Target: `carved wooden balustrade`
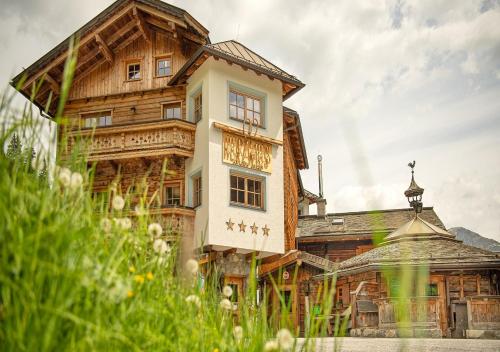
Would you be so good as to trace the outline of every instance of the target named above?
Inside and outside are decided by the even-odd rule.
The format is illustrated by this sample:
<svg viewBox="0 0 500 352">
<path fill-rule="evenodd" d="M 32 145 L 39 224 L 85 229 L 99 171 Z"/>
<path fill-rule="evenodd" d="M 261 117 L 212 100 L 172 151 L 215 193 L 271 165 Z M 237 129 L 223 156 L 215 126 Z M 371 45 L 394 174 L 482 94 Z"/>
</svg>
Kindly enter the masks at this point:
<svg viewBox="0 0 500 352">
<path fill-rule="evenodd" d="M 500 296 L 473 296 L 471 297 L 467 297 L 468 325 L 468 329 L 477 330 L 500 330 Z"/>
<path fill-rule="evenodd" d="M 440 326 L 440 319 L 438 297 L 414 297 L 406 298 L 403 305 L 395 298 L 387 298 L 375 299 L 374 303 L 378 304 L 379 312 L 378 316 L 379 320 L 379 328 L 417 327 L 438 329 Z"/>
<path fill-rule="evenodd" d="M 67 153 L 69 153 L 78 145 L 81 151 L 88 156 L 88 161 L 112 160 L 150 156 L 177 155 L 188 157 L 192 157 L 194 152 L 195 142 L 195 133 L 196 125 L 190 122 L 183 120 L 165 120 L 155 122 L 131 124 L 125 125 L 98 128 L 94 130 L 88 130 L 72 131 L 68 133 L 68 144 Z"/>
<path fill-rule="evenodd" d="M 180 236 L 192 236 L 194 231 L 194 224 L 195 210 L 187 207 L 162 207 L 160 208 L 150 208 L 148 213 L 152 216 L 161 215 L 161 219 L 160 222 L 167 235 L 165 239 L 171 241 L 179 240 Z"/>
</svg>

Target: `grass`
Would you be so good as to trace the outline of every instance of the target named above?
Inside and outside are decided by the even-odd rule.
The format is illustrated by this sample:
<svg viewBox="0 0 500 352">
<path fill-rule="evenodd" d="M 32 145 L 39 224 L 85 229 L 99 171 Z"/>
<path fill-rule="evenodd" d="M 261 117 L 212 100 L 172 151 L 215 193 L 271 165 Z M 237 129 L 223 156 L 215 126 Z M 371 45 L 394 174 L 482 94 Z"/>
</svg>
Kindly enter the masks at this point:
<svg viewBox="0 0 500 352">
<path fill-rule="evenodd" d="M 25 152 L 20 150 L 10 155 L 0 154 L 0 345 L 3 351 L 113 351 L 120 350 L 143 351 L 263 351 L 266 343 L 276 337 L 276 325 L 270 323 L 265 292 L 263 303 L 256 305 L 257 278 L 251 275 L 246 295 L 236 314 L 221 307 L 222 294 L 217 275 L 209 276 L 204 286 L 200 288 L 198 274 L 186 274 L 176 246 L 167 254 L 158 254 L 154 248 L 154 240 L 148 232 L 148 226 L 157 220 L 148 215 L 147 206 L 150 200 L 142 199 L 146 209 L 143 215 L 132 217 L 129 210 L 108 210 L 99 199 L 92 199 L 93 169 L 87 170 L 86 162 L 75 155 L 57 163 L 69 170 L 49 169 L 48 176 L 41 177 L 37 169 L 42 162 L 41 158 L 25 157 Z M 0 145 L 7 146 L 14 133 L 20 134 L 27 150 L 39 145 L 40 124 L 28 106 L 21 112 L 11 109 L 11 97 L 4 93 L 0 106 L 0 117 L 3 127 L 0 137 Z M 63 110 L 76 62 L 75 54 L 70 54 L 67 62 L 56 121 L 64 124 Z M 324 301 L 324 313 L 328 313 L 333 301 L 333 286 L 326 284 L 322 297 Z M 326 332 L 325 323 L 311 323 L 310 336 Z M 290 314 L 283 313 L 279 325 L 290 326 Z M 130 228 L 116 219 L 131 219 L 134 225 Z M 185 299 L 193 295 L 199 298 L 200 305 Z M 280 296 L 284 312 L 291 310 Z M 111 221 L 112 227 L 104 226 L 103 219 Z M 242 337 L 233 329 L 241 325 Z M 75 175 L 81 175 L 84 182 L 80 185 Z M 117 195 L 110 188 L 109 197 Z M 270 290 L 278 290 L 275 282 Z M 253 270 L 257 263 L 253 260 Z"/>
</svg>

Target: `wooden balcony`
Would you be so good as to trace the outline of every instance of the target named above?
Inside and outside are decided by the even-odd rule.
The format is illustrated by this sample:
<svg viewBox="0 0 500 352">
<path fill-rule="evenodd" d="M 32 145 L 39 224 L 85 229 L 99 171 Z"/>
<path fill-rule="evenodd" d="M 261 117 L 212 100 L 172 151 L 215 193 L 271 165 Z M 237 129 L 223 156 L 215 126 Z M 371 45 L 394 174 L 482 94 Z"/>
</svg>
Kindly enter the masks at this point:
<svg viewBox="0 0 500 352">
<path fill-rule="evenodd" d="M 421 297 L 411 297 L 407 298 L 403 305 L 394 298 L 384 298 L 372 300 L 378 305 L 379 310 L 378 315 L 379 322 L 378 327 L 387 329 L 388 328 L 396 329 L 397 328 L 415 328 L 440 329 L 440 314 L 439 310 L 438 297 L 430 296 Z"/>
<path fill-rule="evenodd" d="M 183 120 L 164 120 L 152 122 L 131 124 L 98 128 L 94 130 L 86 130 L 72 131 L 68 133 L 68 146 L 67 151 L 69 154 L 76 145 L 81 146 L 82 153 L 88 156 L 87 161 L 115 160 L 141 157 L 175 155 L 187 157 L 192 157 L 194 152 L 195 142 L 195 133 L 196 125 L 190 122 Z"/>
<path fill-rule="evenodd" d="M 194 224 L 195 210 L 188 207 L 163 207 L 159 208 L 150 208 L 148 213 L 152 216 L 161 215 L 161 224 L 167 234 L 165 239 L 171 241 L 179 240 L 179 236 L 192 236 L 194 231 Z"/>
<path fill-rule="evenodd" d="M 468 330 L 500 330 L 500 296 L 474 296 L 466 298 L 467 302 Z"/>
</svg>

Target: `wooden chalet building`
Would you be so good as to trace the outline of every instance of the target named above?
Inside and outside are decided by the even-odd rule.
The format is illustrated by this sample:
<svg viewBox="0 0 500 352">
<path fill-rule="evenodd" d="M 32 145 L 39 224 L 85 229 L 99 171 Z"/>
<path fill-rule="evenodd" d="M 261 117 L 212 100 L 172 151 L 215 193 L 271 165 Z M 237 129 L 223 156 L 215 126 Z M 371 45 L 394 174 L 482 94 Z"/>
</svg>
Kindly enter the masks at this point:
<svg viewBox="0 0 500 352">
<path fill-rule="evenodd" d="M 415 337 L 500 338 L 500 293 L 499 289 L 500 261 L 499 254 L 463 244 L 447 231 L 431 209 L 422 209 L 421 198 L 423 191 L 415 182 L 412 174 L 411 186 L 405 193 L 414 209 L 408 220 L 385 237 L 378 246 L 369 250 L 351 245 L 338 254 L 331 254 L 327 249 L 325 256 L 344 256 L 334 272 L 320 275 L 314 278 L 313 295 L 326 277 L 337 276 L 337 284 L 335 301 L 337 315 L 348 309 L 350 313 L 348 325 L 352 336 L 389 337 Z M 388 213 L 394 218 L 394 210 Z M 344 238 L 349 242 L 353 238 Z"/>
<path fill-rule="evenodd" d="M 183 239 L 185 252 L 202 254 L 200 263 L 215 262 L 226 283 L 232 285 L 237 293 L 242 292 L 250 269 L 249 261 L 254 254 L 260 259 L 269 258 L 295 248 L 295 231 L 298 219 L 299 170 L 309 167 L 298 113 L 283 106 L 283 102 L 305 85 L 299 80 L 240 43 L 232 40 L 211 44 L 208 30 L 186 11 L 158 0 L 118 0 L 74 33 L 78 41 L 76 69 L 63 114 L 67 121 L 58 128 L 58 142 L 69 141 L 59 158 L 75 152 L 87 158 L 89 167 L 95 164 L 96 169 L 93 190 L 97 194 L 113 189 L 117 194 L 129 194 L 131 211 L 137 201 L 136 195 L 146 192 L 153 205 L 151 212 L 161 217 L 164 226 L 171 229 L 168 240 Z M 64 66 L 69 54 L 69 37 L 14 78 L 12 84 L 28 99 L 39 86 L 33 102 L 49 120 L 54 117 L 61 97 Z M 77 149 L 79 138 L 88 143 L 88 149 Z M 161 171 L 165 162 L 168 172 Z"/>
</svg>

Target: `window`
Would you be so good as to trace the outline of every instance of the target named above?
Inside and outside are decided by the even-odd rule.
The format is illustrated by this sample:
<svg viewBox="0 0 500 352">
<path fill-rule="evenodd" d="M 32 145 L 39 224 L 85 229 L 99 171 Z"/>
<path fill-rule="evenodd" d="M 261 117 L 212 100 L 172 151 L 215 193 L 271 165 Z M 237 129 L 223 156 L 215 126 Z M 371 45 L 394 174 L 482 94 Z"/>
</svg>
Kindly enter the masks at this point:
<svg viewBox="0 0 500 352">
<path fill-rule="evenodd" d="M 194 122 L 196 123 L 200 121 L 202 117 L 202 93 L 200 92 L 193 98 L 193 102 L 194 106 L 193 112 Z"/>
<path fill-rule="evenodd" d="M 162 57 L 164 58 L 160 58 L 156 59 L 156 76 L 158 77 L 162 77 L 169 76 L 172 74 L 171 63 L 171 58 L 169 57 Z"/>
<path fill-rule="evenodd" d="M 197 207 L 201 205 L 202 201 L 202 182 L 201 175 L 197 175 L 192 178 L 193 184 L 193 207 Z"/>
<path fill-rule="evenodd" d="M 438 285 L 435 283 L 431 283 L 427 285 L 426 286 L 426 296 L 438 296 Z"/>
<path fill-rule="evenodd" d="M 229 96 L 229 114 L 230 118 L 242 121 L 249 121 L 258 126 L 263 126 L 263 117 L 261 113 L 261 99 L 248 95 L 234 91 L 230 91 Z"/>
<path fill-rule="evenodd" d="M 263 209 L 263 187 L 261 178 L 257 178 L 235 174 L 230 175 L 230 199 L 231 203 L 250 207 Z"/>
<path fill-rule="evenodd" d="M 165 187 L 165 192 L 164 205 L 167 206 L 180 206 L 181 204 L 180 189 L 180 185 L 176 184 L 178 185 L 170 185 Z"/>
<path fill-rule="evenodd" d="M 129 63 L 127 66 L 127 79 L 130 80 L 137 80 L 141 79 L 141 67 L 140 63 L 136 62 L 134 63 Z"/>
<path fill-rule="evenodd" d="M 163 107 L 163 119 L 180 119 L 181 117 L 181 104 L 182 103 L 178 102 L 176 103 L 172 103 L 164 104 Z"/>
<path fill-rule="evenodd" d="M 89 128 L 109 126 L 112 125 L 112 116 L 111 111 L 101 111 L 103 112 L 99 112 L 82 114 L 82 118 L 84 123 L 84 128 Z"/>
</svg>

